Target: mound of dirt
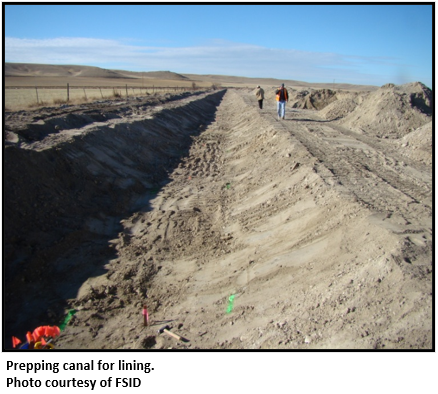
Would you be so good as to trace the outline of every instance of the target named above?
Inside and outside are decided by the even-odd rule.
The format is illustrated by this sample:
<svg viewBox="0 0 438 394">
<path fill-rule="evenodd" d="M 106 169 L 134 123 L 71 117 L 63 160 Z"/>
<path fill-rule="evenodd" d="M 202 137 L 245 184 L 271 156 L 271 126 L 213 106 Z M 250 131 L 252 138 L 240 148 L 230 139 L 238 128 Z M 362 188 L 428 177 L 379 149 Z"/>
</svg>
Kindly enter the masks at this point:
<svg viewBox="0 0 438 394">
<path fill-rule="evenodd" d="M 319 115 L 330 121 L 338 121 L 349 128 L 358 132 L 382 138 L 398 139 L 402 137 L 425 124 L 431 122 L 432 110 L 432 91 L 424 85 L 418 82 L 398 86 L 391 84 L 384 85 L 376 91 L 368 92 L 353 92 L 335 91 L 328 89 L 315 90 L 311 89 L 296 91 L 290 89 L 290 101 L 292 108 L 302 109 L 319 110 Z"/>
<path fill-rule="evenodd" d="M 431 121 L 432 109 L 432 91 L 420 82 L 398 86 L 391 84 L 384 85 L 379 89 L 366 95 L 362 103 L 358 106 L 349 114 L 342 119 L 342 124 L 350 128 L 368 135 L 372 135 L 381 138 L 400 138 L 419 127 Z"/>
</svg>

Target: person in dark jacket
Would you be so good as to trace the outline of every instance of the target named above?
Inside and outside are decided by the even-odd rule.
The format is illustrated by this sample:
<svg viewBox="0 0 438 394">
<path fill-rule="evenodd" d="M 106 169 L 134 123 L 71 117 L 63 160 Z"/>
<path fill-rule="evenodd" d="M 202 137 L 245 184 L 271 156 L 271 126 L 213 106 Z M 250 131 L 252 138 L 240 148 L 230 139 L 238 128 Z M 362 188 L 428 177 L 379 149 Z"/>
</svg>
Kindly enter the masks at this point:
<svg viewBox="0 0 438 394">
<path fill-rule="evenodd" d="M 264 90 L 258 85 L 256 89 L 255 94 L 256 95 L 258 102 L 260 110 L 261 109 L 263 108 Z"/>
<path fill-rule="evenodd" d="M 283 119 L 285 119 L 285 108 L 286 104 L 288 101 L 288 94 L 287 90 L 284 86 L 284 84 L 282 84 L 279 89 L 276 90 L 277 109 L 278 119 L 278 120 Z"/>
</svg>

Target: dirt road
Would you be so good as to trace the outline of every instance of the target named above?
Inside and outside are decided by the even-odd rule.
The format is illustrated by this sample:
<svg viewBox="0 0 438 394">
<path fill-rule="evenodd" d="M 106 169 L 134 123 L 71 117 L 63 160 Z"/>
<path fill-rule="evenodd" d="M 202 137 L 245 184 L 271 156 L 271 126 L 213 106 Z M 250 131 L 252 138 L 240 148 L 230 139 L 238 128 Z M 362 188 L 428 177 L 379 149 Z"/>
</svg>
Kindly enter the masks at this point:
<svg viewBox="0 0 438 394">
<path fill-rule="evenodd" d="M 31 201 L 50 201 L 50 207 L 38 216 L 36 207 L 30 206 L 25 220 L 19 213 L 8 215 L 11 232 L 9 246 L 11 284 L 6 295 L 13 301 L 7 315 L 13 329 L 24 329 L 24 324 L 54 324 L 70 307 L 78 311 L 56 343 L 58 349 L 419 349 L 432 348 L 432 166 L 403 154 L 394 139 L 384 139 L 346 127 L 341 120 L 328 120 L 316 111 L 287 107 L 286 120 L 276 121 L 275 101 L 268 92 L 264 110 L 259 110 L 251 90 L 229 90 L 217 93 L 184 98 L 149 107 L 130 104 L 130 111 L 99 109 L 99 118 L 82 125 L 62 126 L 64 131 L 16 146 L 18 137 L 10 136 L 11 159 L 5 166 L 11 192 L 10 204 L 28 205 L 29 190 L 23 195 L 24 186 L 36 178 L 43 197 Z M 21 186 L 15 183 L 24 159 L 32 162 L 24 153 L 24 149 L 44 155 L 46 170 L 36 169 Z M 12 315 L 14 308 L 37 308 L 32 321 Z M 180 341 L 156 331 L 167 324 L 186 341 Z M 20 276 L 18 266 L 27 260 L 26 272 L 43 267 L 33 278 Z M 36 226 L 57 222 L 60 238 L 53 237 L 53 228 L 41 233 Z M 144 327 L 141 312 L 146 303 L 151 325 Z M 56 116 L 51 124 L 55 128 L 65 116 Z M 17 295 L 17 284 L 26 290 L 22 298 Z M 26 222 L 26 239 L 19 238 Z M 70 175 L 62 185 L 62 173 Z M 30 251 L 17 253 L 27 245 Z"/>
</svg>

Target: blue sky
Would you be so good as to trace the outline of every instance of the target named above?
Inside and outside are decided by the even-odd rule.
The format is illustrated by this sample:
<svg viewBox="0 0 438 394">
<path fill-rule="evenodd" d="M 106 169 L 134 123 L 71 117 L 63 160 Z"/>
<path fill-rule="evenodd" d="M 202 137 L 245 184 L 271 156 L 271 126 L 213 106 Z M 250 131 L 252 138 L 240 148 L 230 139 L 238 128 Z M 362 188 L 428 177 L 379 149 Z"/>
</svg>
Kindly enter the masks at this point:
<svg viewBox="0 0 438 394">
<path fill-rule="evenodd" d="M 380 85 L 387 83 L 401 84 L 419 81 L 432 88 L 432 5 L 395 4 L 391 5 L 325 5 L 309 3 L 305 5 L 49 5 L 23 5 L 18 3 L 4 6 L 5 62 L 90 65 L 104 68 L 137 71 L 152 71 L 167 70 L 180 73 L 215 74 L 299 80 L 309 82 L 327 82 Z"/>
</svg>

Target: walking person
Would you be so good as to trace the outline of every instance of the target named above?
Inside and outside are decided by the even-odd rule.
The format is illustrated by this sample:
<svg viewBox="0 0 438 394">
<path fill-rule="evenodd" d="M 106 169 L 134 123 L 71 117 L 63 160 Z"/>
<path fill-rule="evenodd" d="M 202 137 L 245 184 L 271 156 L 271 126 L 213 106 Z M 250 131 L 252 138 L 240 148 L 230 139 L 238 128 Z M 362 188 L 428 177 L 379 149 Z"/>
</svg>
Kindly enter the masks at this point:
<svg viewBox="0 0 438 394">
<path fill-rule="evenodd" d="M 255 94 L 257 98 L 260 110 L 261 109 L 263 108 L 264 93 L 264 90 L 258 85 L 256 89 Z"/>
<path fill-rule="evenodd" d="M 285 108 L 286 104 L 288 101 L 288 94 L 287 90 L 284 86 L 284 84 L 282 84 L 279 89 L 276 90 L 277 109 L 278 119 L 278 120 L 283 119 L 285 119 Z"/>
</svg>

